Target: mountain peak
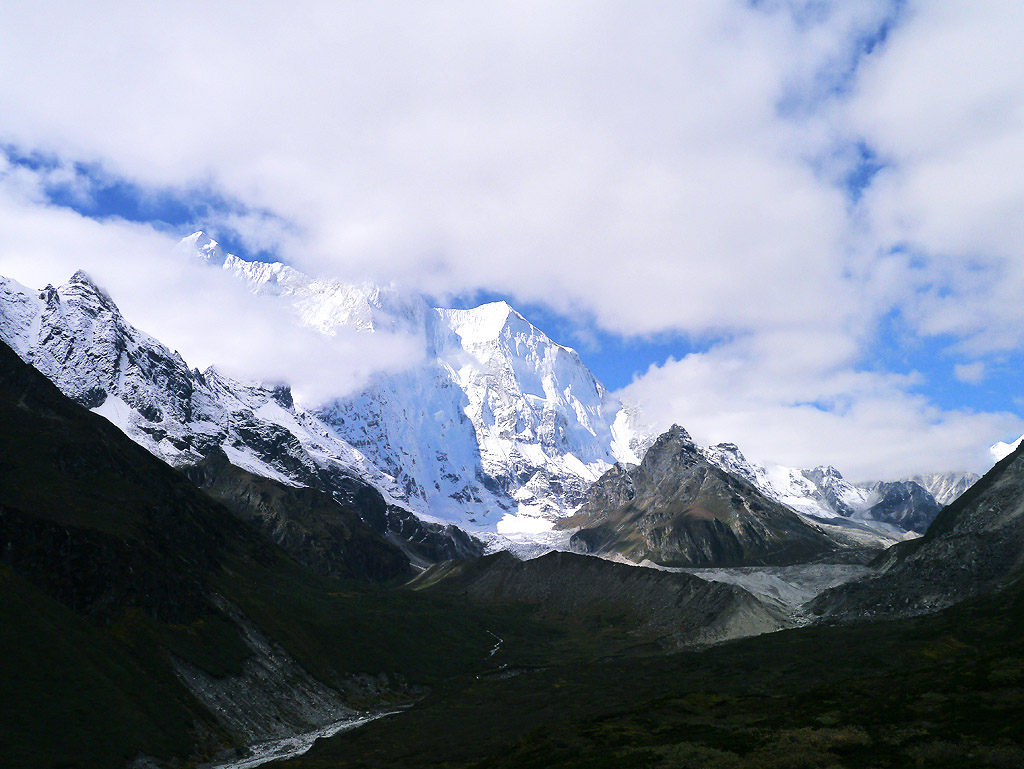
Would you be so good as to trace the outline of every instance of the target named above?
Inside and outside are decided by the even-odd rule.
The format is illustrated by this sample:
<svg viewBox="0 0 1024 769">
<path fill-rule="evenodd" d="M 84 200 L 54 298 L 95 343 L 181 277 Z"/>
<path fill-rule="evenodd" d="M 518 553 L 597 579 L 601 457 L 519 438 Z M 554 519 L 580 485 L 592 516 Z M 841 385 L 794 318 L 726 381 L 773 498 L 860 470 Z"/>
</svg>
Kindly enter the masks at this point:
<svg viewBox="0 0 1024 769">
<path fill-rule="evenodd" d="M 88 273 L 79 268 L 71 277 L 59 293 L 67 293 L 73 295 L 92 297 L 101 304 L 116 311 L 116 305 L 104 289 L 97 285 Z"/>
<path fill-rule="evenodd" d="M 648 454 L 650 456 L 655 449 L 664 447 L 670 444 L 675 444 L 690 448 L 695 448 L 695 444 L 691 436 L 686 429 L 677 424 L 673 424 L 670 428 L 658 437 Z"/>
<path fill-rule="evenodd" d="M 710 447 L 710 450 L 722 454 L 727 454 L 745 462 L 745 458 L 738 446 L 734 443 L 728 442 L 723 442 Z"/>
<path fill-rule="evenodd" d="M 505 301 L 501 300 L 484 304 L 468 309 L 440 310 L 454 332 L 462 339 L 463 343 L 471 345 L 492 342 L 500 337 L 511 320 L 533 328 L 529 322 Z"/>
<path fill-rule="evenodd" d="M 71 277 L 68 282 L 68 285 L 75 284 L 79 284 L 89 286 L 94 288 L 98 288 L 90 276 L 83 270 L 79 268 Z"/>
<path fill-rule="evenodd" d="M 829 465 L 828 466 L 822 465 L 809 470 L 804 471 L 805 476 L 813 480 L 819 484 L 826 480 L 839 481 L 845 480 L 839 470 L 833 466 Z"/>
<path fill-rule="evenodd" d="M 179 241 L 179 246 L 205 263 L 215 266 L 223 266 L 226 257 L 218 242 L 200 229 Z"/>
</svg>

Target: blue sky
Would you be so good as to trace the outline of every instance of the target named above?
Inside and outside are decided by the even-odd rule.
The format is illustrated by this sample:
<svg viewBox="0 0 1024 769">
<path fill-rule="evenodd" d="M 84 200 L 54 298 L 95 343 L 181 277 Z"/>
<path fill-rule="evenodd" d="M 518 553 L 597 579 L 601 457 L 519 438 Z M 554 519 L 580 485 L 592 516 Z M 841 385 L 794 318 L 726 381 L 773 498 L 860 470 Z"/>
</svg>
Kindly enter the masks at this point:
<svg viewBox="0 0 1024 769">
<path fill-rule="evenodd" d="M 1024 353 L 1024 180 L 1024 138 L 1017 116 L 1024 107 L 1024 10 L 1016 3 L 807 0 L 526 4 L 442 2 L 428 6 L 396 1 L 366 6 L 314 2 L 289 11 L 261 6 L 241 25 L 231 3 L 208 2 L 167 15 L 158 8 L 96 4 L 17 9 L 0 36 L 0 271 L 29 282 L 62 280 L 84 265 L 137 315 L 132 321 L 204 364 L 218 352 L 185 281 L 173 278 L 163 256 L 177 238 L 201 227 L 243 258 L 280 259 L 308 272 L 349 280 L 394 280 L 455 307 L 504 298 L 556 340 L 575 347 L 606 386 L 641 404 L 653 426 L 682 423 L 701 441 L 733 440 L 759 459 L 801 465 L 831 462 L 854 477 L 985 466 L 989 444 L 1024 432 L 1017 378 Z M 233 349 L 251 349 L 252 373 L 273 370 L 274 354 L 240 324 L 225 324 Z M 366 344 L 350 353 L 367 366 L 402 364 Z"/>
</svg>

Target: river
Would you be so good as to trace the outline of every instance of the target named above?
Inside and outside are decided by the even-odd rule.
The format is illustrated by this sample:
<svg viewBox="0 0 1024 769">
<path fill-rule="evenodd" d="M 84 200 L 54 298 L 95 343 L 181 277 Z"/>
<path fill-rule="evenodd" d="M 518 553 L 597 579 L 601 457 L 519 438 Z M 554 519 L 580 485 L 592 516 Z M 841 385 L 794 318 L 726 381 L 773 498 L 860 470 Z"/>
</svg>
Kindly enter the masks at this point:
<svg viewBox="0 0 1024 769">
<path fill-rule="evenodd" d="M 372 715 L 352 717 L 331 723 L 312 731 L 277 740 L 273 740 L 249 746 L 250 753 L 244 758 L 213 765 L 210 769 L 250 769 L 269 762 L 297 757 L 307 752 L 317 739 L 329 737 L 345 731 L 351 730 L 398 711 L 391 711 Z"/>
</svg>

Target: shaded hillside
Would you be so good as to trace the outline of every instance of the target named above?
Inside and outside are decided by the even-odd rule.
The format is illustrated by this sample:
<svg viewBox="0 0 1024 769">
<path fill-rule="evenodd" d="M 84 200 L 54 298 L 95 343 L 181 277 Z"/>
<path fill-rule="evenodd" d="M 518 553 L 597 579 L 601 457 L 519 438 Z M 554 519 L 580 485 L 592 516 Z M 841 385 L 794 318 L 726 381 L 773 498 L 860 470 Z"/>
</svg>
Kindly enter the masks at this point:
<svg viewBox="0 0 1024 769">
<path fill-rule="evenodd" d="M 740 587 L 702 580 L 690 575 L 637 567 L 572 553 L 552 552 L 530 561 L 520 561 L 506 551 L 472 561 L 439 564 L 418 577 L 411 586 L 464 595 L 483 602 L 511 603 L 520 602 L 536 606 L 541 616 L 563 621 L 569 618 L 607 625 L 612 624 L 633 634 L 639 640 L 656 640 L 670 648 L 686 644 L 710 643 L 777 630 L 792 623 L 780 606 L 764 603 Z"/>
<path fill-rule="evenodd" d="M 243 520 L 261 531 L 297 560 L 321 575 L 380 580 L 388 580 L 410 572 L 409 560 L 401 550 L 373 532 L 354 509 L 336 502 L 330 495 L 310 488 L 289 486 L 251 473 L 231 464 L 224 452 L 214 449 L 201 463 L 182 469 L 187 477 Z"/>
<path fill-rule="evenodd" d="M 728 566 L 794 563 L 809 560 L 837 549 L 839 545 L 819 529 L 801 519 L 793 511 L 764 495 L 747 481 L 707 461 L 683 429 L 676 426 L 658 438 L 638 466 L 615 465 L 588 490 L 586 501 L 575 516 L 560 523 L 564 527 L 580 526 L 571 541 L 574 550 L 590 553 L 616 553 L 638 562 L 647 559 L 660 564 L 678 566 Z"/>
<path fill-rule="evenodd" d="M 898 481 L 894 482 L 881 482 L 867 486 L 877 496 L 877 500 L 863 513 L 863 517 L 892 524 L 906 530 L 923 534 L 934 520 L 943 507 L 928 490 L 915 481 Z"/>
<path fill-rule="evenodd" d="M 178 763 L 197 761 L 224 747 L 308 729 L 352 712 L 346 705 L 359 702 L 370 705 L 408 696 L 422 687 L 484 666 L 492 640 L 483 626 L 504 630 L 501 617 L 447 597 L 384 590 L 362 582 L 321 579 L 105 420 L 67 399 L 48 380 L 0 344 L 0 754 L 6 767 L 118 767 L 142 753 Z"/>
<path fill-rule="evenodd" d="M 1019 576 L 1024 566 L 1024 453 L 1019 449 L 998 463 L 954 502 L 941 510 L 923 537 L 894 546 L 878 559 L 876 576 L 830 590 L 817 598 L 811 606 L 815 612 L 834 621 L 898 614 L 917 614 L 936 610 L 973 596 L 998 589 Z"/>
<path fill-rule="evenodd" d="M 893 621 L 788 630 L 670 656 L 562 666 L 529 672 L 507 680 L 469 680 L 447 688 L 419 707 L 354 732 L 318 743 L 307 755 L 283 765 L 291 769 L 382 769 L 399 766 L 456 769 L 635 768 L 652 769 L 879 769 L 1007 769 L 1024 765 L 1024 733 L 1018 728 L 1024 717 L 1024 593 L 1019 582 L 1009 590 L 933 615 Z"/>
</svg>

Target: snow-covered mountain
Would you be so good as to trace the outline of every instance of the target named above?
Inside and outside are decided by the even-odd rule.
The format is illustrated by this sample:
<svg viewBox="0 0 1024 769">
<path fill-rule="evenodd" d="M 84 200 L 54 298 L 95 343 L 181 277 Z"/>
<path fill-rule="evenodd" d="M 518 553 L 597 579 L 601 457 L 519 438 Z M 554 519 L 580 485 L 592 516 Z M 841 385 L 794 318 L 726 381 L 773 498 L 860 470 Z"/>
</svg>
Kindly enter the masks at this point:
<svg viewBox="0 0 1024 769">
<path fill-rule="evenodd" d="M 493 302 L 470 309 L 432 308 L 420 295 L 403 293 L 393 285 L 354 284 L 310 277 L 282 263 L 249 262 L 226 253 L 200 232 L 181 242 L 198 259 L 243 279 L 253 293 L 286 304 L 299 322 L 321 331 L 328 339 L 342 325 L 368 333 L 383 331 L 413 334 L 423 343 L 423 359 L 402 372 L 378 375 L 364 391 L 338 398 L 314 408 L 316 416 L 393 480 L 387 492 L 412 508 L 473 527 L 512 529 L 537 526 L 561 516 L 581 502 L 587 486 L 617 461 L 637 463 L 654 436 L 635 423 L 634 413 L 609 394 L 572 349 L 554 342 L 505 302 Z"/>
<path fill-rule="evenodd" d="M 767 496 L 785 504 L 799 513 L 819 519 L 853 518 L 923 533 L 940 508 L 957 498 L 979 478 L 972 473 L 936 473 L 890 482 L 849 483 L 835 467 L 821 466 L 811 469 L 798 469 L 775 465 L 766 466 L 747 459 L 735 444 L 723 443 L 703 449 L 704 455 L 715 464 L 748 480 Z"/>
<path fill-rule="evenodd" d="M 1000 441 L 990 446 L 989 451 L 994 462 L 1000 461 L 1017 449 L 1024 440 L 1024 435 L 1011 443 L 1008 443 Z"/>
<path fill-rule="evenodd" d="M 64 286 L 33 291 L 5 278 L 0 278 L 0 338 L 50 379 L 69 397 L 110 420 L 143 447 L 174 466 L 194 464 L 216 449 L 222 450 L 232 463 L 257 474 L 292 485 L 312 486 L 330 492 L 337 500 L 362 512 L 382 534 L 400 536 L 419 559 L 456 555 L 464 545 L 473 548 L 465 536 L 439 523 L 421 522 L 385 494 L 395 481 L 381 472 L 370 459 L 342 439 L 313 413 L 296 406 L 288 388 L 236 382 L 211 368 L 203 372 L 190 369 L 181 356 L 127 322 L 109 296 L 80 271 Z"/>
<path fill-rule="evenodd" d="M 503 518 L 508 528 L 542 529 L 578 504 L 587 486 L 616 461 L 636 463 L 652 438 L 636 427 L 633 412 L 609 395 L 572 349 L 555 343 L 503 301 L 463 310 L 430 307 L 420 295 L 401 293 L 396 287 L 313 279 L 281 263 L 248 262 L 223 252 L 215 242 L 198 233 L 182 241 L 182 248 L 195 258 L 238 277 L 264 301 L 284 303 L 300 323 L 322 331 L 327 346 L 342 325 L 368 333 L 397 331 L 418 337 L 425 356 L 405 371 L 377 376 L 364 391 L 306 407 L 294 403 L 289 390 L 233 381 L 213 368 L 199 373 L 159 342 L 128 324 L 113 301 L 82 272 L 64 286 L 33 291 L 6 279 L 0 285 L 0 336 L 74 399 L 106 416 L 142 445 L 173 465 L 193 464 L 218 446 L 235 465 L 291 484 L 323 485 L 323 475 L 359 478 L 380 490 L 389 504 L 405 507 L 424 517 L 493 533 Z"/>
<path fill-rule="evenodd" d="M 181 242 L 182 254 L 235 277 L 262 301 L 281 304 L 302 324 L 321 332 L 326 346 L 342 328 L 367 333 L 401 333 L 419 340 L 424 354 L 403 371 L 376 375 L 362 391 L 314 404 L 295 404 L 288 388 L 233 381 L 214 369 L 192 371 L 180 356 L 126 322 L 111 299 L 80 272 L 63 287 L 33 291 L 8 280 L 0 280 L 0 336 L 74 399 L 109 418 L 147 449 L 174 465 L 194 464 L 216 447 L 244 469 L 294 485 L 310 485 L 351 497 L 357 480 L 380 491 L 397 527 L 412 526 L 408 510 L 432 522 L 454 523 L 479 532 L 540 531 L 581 504 L 589 486 L 614 464 L 637 465 L 656 437 L 636 406 L 626 405 L 607 392 L 572 349 L 554 342 L 504 301 L 467 309 L 434 308 L 421 296 L 391 285 L 357 284 L 310 277 L 284 264 L 247 261 L 226 253 L 209 237 L 197 232 Z M 919 522 L 928 504 L 914 489 L 887 489 L 884 508 L 880 486 L 849 484 L 835 468 L 798 469 L 752 463 L 731 443 L 700 449 L 710 462 L 753 483 L 765 495 L 815 519 L 859 519 L 884 525 L 909 520 L 898 500 L 915 500 L 912 519 Z M 934 476 L 915 479 L 928 493 L 947 503 L 973 481 L 973 476 Z"/>
<path fill-rule="evenodd" d="M 705 456 L 715 464 L 748 480 L 767 496 L 780 502 L 801 513 L 822 518 L 849 517 L 868 506 L 869 492 L 846 481 L 837 469 L 825 466 L 807 470 L 778 466 L 766 466 L 746 458 L 735 444 L 723 443 L 704 449 Z"/>
</svg>

